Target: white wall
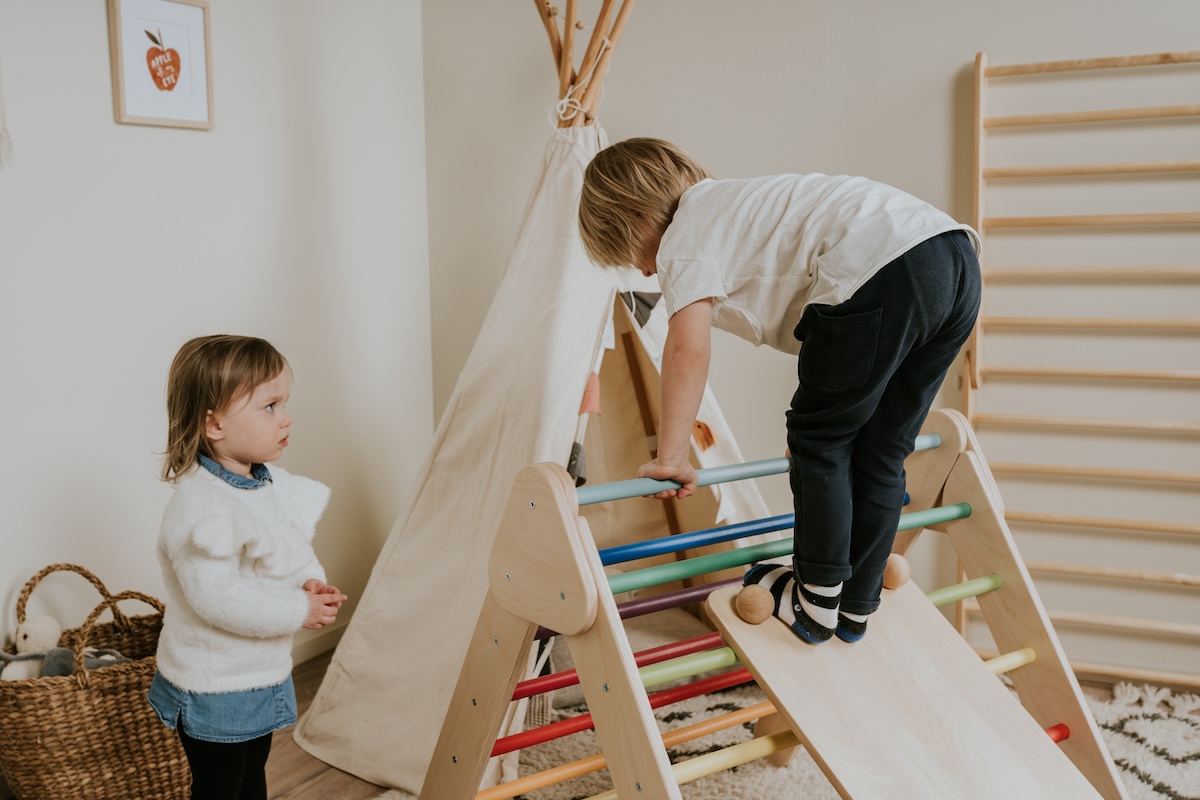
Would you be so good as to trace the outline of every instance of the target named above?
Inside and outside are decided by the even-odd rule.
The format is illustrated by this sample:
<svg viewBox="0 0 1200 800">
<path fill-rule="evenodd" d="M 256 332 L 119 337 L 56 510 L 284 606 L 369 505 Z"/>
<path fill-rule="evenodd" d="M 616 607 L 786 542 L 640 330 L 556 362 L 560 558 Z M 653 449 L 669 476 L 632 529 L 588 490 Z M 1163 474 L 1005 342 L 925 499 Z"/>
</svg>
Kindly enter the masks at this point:
<svg viewBox="0 0 1200 800">
<path fill-rule="evenodd" d="M 792 0 L 659 2 L 644 0 L 635 7 L 608 74 L 600 119 L 612 141 L 644 134 L 674 140 L 694 152 L 717 176 L 745 176 L 789 171 L 861 174 L 898 186 L 966 221 L 971 213 L 972 68 L 976 51 L 986 51 L 994 64 L 1194 49 L 1200 6 L 1190 0 L 1163 0 L 1141 5 L 1109 0 L 1021 0 L 999 3 L 934 0 L 827 2 Z M 435 408 L 443 408 L 498 281 L 549 129 L 546 119 L 558 89 L 547 37 L 530 3 L 476 3 L 469 0 L 434 0 L 424 3 L 428 118 Z M 774 457 L 784 448 L 784 411 L 794 388 L 794 363 L 778 353 L 718 333 L 710 380 L 748 459 Z M 786 481 L 760 482 L 774 514 L 791 510 Z M 580 2 L 582 19 L 595 20 L 599 0 Z M 943 404 L 955 404 L 957 391 L 943 392 Z"/>
<path fill-rule="evenodd" d="M 334 495 L 315 540 L 331 581 L 357 598 L 431 439 L 432 419 L 421 23 L 419 2 L 276 0 L 211 3 L 215 127 L 211 132 L 116 124 L 113 120 L 105 2 L 32 3 L 0 0 L 0 68 L 16 164 L 0 173 L 0 415 L 7 424 L 0 448 L 0 639 L 12 634 L 16 596 L 27 579 L 46 564 L 71 561 L 92 570 L 114 590 L 129 588 L 164 597 L 154 549 L 161 512 L 171 490 L 156 479 L 165 438 L 164 382 L 173 353 L 189 337 L 214 332 L 252 333 L 275 342 L 294 367 L 292 444 L 281 464 L 330 484 Z M 71 575 L 48 580 L 33 594 L 31 609 L 77 626 L 96 601 L 91 588 Z M 338 630 L 298 635 L 298 657 L 333 646 Z"/>
</svg>

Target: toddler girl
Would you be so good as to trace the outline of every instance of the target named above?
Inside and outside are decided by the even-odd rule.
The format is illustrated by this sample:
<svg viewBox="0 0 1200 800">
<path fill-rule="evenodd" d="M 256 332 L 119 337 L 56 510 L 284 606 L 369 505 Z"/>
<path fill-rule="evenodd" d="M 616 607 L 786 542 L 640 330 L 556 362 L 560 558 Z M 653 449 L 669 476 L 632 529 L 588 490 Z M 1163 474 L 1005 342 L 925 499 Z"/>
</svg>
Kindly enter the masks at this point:
<svg viewBox="0 0 1200 800">
<path fill-rule="evenodd" d="M 180 349 L 170 368 L 167 393 L 168 443 L 162 478 L 177 485 L 164 513 L 157 551 L 169 599 L 157 650 L 157 670 L 147 698 L 165 724 L 178 732 L 192 772 L 192 800 L 267 800 L 265 767 L 274 731 L 296 723 L 296 703 L 292 680 L 292 636 L 299 628 L 318 629 L 332 623 L 346 596 L 328 584 L 310 542 L 330 495 L 327 486 L 265 463 L 277 460 L 287 446 L 292 419 L 286 410 L 291 375 L 288 363 L 272 345 L 262 339 L 218 334 L 190 340 Z"/>
</svg>

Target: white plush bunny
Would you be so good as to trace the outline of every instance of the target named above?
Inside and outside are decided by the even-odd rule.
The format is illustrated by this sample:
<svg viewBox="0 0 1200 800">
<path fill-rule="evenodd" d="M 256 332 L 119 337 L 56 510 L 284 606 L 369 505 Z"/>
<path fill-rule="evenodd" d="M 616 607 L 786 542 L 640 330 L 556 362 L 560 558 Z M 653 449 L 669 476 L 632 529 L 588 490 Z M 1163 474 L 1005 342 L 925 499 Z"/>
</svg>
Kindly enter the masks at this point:
<svg viewBox="0 0 1200 800">
<path fill-rule="evenodd" d="M 18 625 L 15 637 L 16 656 L 2 655 L 5 663 L 0 674 L 0 680 L 23 680 L 39 677 L 42 671 L 44 655 L 57 645 L 62 632 L 61 626 L 54 618 L 46 616 L 28 617 L 25 622 Z"/>
</svg>

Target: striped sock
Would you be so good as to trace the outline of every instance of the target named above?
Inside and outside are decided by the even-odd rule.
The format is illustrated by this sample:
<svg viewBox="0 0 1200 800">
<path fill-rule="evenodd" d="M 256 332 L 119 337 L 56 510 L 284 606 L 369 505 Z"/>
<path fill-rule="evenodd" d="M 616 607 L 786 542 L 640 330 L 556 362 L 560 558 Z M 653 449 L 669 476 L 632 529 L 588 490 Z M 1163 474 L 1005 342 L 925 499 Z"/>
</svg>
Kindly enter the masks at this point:
<svg viewBox="0 0 1200 800">
<path fill-rule="evenodd" d="M 851 643 L 861 640 L 865 635 L 868 615 L 864 615 L 841 611 L 838 615 L 836 630 L 836 635 L 843 641 Z"/>
<path fill-rule="evenodd" d="M 743 585 L 760 584 L 771 592 L 775 601 L 774 615 L 790 627 L 794 633 L 807 642 L 816 644 L 829 640 L 834 634 L 838 620 L 837 613 L 841 584 L 830 587 L 817 586 L 805 584 L 798 590 L 794 573 L 790 567 L 771 564 L 759 564 L 748 571 L 744 578 Z"/>
</svg>

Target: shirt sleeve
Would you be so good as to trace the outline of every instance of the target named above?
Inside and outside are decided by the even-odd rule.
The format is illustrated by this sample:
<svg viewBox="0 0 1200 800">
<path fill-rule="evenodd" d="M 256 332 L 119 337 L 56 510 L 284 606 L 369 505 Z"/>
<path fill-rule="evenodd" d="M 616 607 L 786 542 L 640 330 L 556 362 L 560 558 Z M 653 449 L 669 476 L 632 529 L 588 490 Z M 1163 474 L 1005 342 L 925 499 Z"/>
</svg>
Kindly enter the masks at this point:
<svg viewBox="0 0 1200 800">
<path fill-rule="evenodd" d="M 725 278 L 720 268 L 716 264 L 695 260 L 672 260 L 660 265 L 659 271 L 660 285 L 666 305 L 668 316 L 672 316 L 683 308 L 697 301 L 710 298 L 714 300 L 714 308 L 727 298 Z"/>
</svg>

